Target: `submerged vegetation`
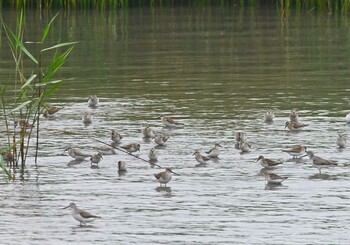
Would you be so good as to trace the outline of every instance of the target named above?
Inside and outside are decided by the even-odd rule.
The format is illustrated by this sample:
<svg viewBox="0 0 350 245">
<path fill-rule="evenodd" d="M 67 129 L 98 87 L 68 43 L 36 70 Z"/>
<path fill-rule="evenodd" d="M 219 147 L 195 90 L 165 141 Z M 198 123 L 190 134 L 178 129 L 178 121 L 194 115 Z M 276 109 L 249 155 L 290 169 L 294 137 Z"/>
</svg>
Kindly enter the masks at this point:
<svg viewBox="0 0 350 245">
<path fill-rule="evenodd" d="M 74 47 L 75 42 L 64 43 L 60 43 L 47 47 L 45 41 L 49 33 L 51 25 L 58 14 L 57 13 L 43 29 L 39 40 L 26 40 L 25 31 L 25 10 L 22 8 L 18 15 L 17 23 L 15 28 L 11 28 L 2 21 L 2 25 L 14 62 L 14 75 L 6 82 L 2 82 L 0 88 L 0 104 L 1 114 L 3 114 L 6 131 L 6 145 L 5 149 L 1 149 L 0 162 L 0 167 L 9 178 L 13 177 L 5 166 L 5 160 L 10 169 L 14 170 L 18 168 L 24 170 L 29 149 L 32 149 L 31 142 L 31 138 L 35 138 L 36 143 L 34 148 L 35 152 L 35 162 L 37 160 L 39 141 L 40 116 L 47 107 L 45 102 L 50 96 L 55 91 L 62 81 L 53 79 L 55 74 L 65 62 Z M 42 57 L 50 56 L 48 64 L 44 64 Z"/>
<path fill-rule="evenodd" d="M 108 0 L 104 1 L 96 0 L 39 0 L 41 1 L 33 0 L 0 0 L 1 7 L 6 7 L 19 9 L 23 7 L 29 8 L 46 9 L 59 9 L 70 10 L 85 9 L 108 10 L 113 10 L 130 7 L 157 7 L 186 6 L 218 6 L 227 7 L 231 6 L 244 7 L 250 6 L 259 8 L 264 6 L 275 7 L 280 11 L 281 15 L 287 15 L 290 11 L 294 11 L 298 12 L 302 11 L 313 12 L 317 11 L 320 12 L 340 12 L 345 15 L 349 14 L 350 6 L 350 0 L 258 0 L 207 0 L 151 0 L 147 1 L 141 0 Z"/>
</svg>

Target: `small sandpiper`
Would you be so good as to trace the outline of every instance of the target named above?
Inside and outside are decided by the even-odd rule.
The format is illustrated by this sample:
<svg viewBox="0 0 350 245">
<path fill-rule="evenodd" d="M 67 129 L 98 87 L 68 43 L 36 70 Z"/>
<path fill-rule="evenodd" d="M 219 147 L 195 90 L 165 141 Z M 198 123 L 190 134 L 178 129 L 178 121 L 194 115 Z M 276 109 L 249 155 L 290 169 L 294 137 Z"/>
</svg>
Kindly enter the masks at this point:
<svg viewBox="0 0 350 245">
<path fill-rule="evenodd" d="M 348 113 L 345 118 L 346 122 L 346 123 L 350 123 L 350 113 Z"/>
<path fill-rule="evenodd" d="M 167 127 L 177 127 L 182 126 L 185 124 L 177 122 L 170 117 L 161 115 L 157 118 L 161 119 L 162 123 Z"/>
<path fill-rule="evenodd" d="M 118 144 L 120 143 L 122 138 L 124 137 L 115 130 L 111 130 L 111 139 L 113 142 L 114 143 Z"/>
<path fill-rule="evenodd" d="M 217 158 L 219 156 L 220 152 L 221 145 L 217 143 L 216 143 L 213 148 L 206 152 L 207 153 L 207 157 L 212 158 Z"/>
<path fill-rule="evenodd" d="M 134 143 L 130 143 L 132 144 L 129 144 L 121 146 L 121 148 L 122 148 L 131 153 L 134 152 L 140 151 L 140 144 Z"/>
<path fill-rule="evenodd" d="M 162 184 L 164 184 L 166 188 L 166 184 L 172 179 L 172 173 L 177 174 L 173 172 L 171 168 L 165 168 L 165 171 L 160 172 L 156 174 L 154 174 L 155 177 L 158 181 L 160 183 L 160 187 L 162 187 Z"/>
<path fill-rule="evenodd" d="M 90 95 L 88 101 L 88 106 L 91 107 L 96 107 L 99 101 L 99 98 L 95 95 Z"/>
<path fill-rule="evenodd" d="M 322 158 L 314 155 L 315 154 L 311 151 L 307 151 L 307 157 L 308 155 L 311 161 L 312 159 L 313 165 L 317 168 L 318 168 L 320 175 L 321 173 L 321 169 L 324 168 L 328 167 L 337 166 L 337 163 Z"/>
<path fill-rule="evenodd" d="M 289 118 L 291 122 L 297 122 L 298 120 L 298 116 L 299 118 L 297 111 L 295 110 L 291 110 L 291 113 L 289 114 Z"/>
<path fill-rule="evenodd" d="M 246 140 L 246 133 L 243 131 L 236 131 L 235 134 L 235 139 L 237 143 L 238 141 L 238 143 Z"/>
<path fill-rule="evenodd" d="M 246 142 L 243 141 L 239 142 L 239 148 L 243 154 L 244 153 L 249 152 L 251 148 L 251 144 L 250 144 Z"/>
<path fill-rule="evenodd" d="M 292 156 L 294 157 L 292 158 L 300 157 L 306 154 L 306 147 L 301 145 L 294 145 L 292 148 L 288 149 L 282 150 L 282 152 L 285 152 L 291 155 Z"/>
<path fill-rule="evenodd" d="M 148 155 L 150 161 L 154 162 L 158 161 L 158 156 L 159 154 L 157 150 L 153 148 L 151 148 Z"/>
<path fill-rule="evenodd" d="M 285 177 L 272 173 L 266 173 L 265 178 L 267 180 L 268 184 L 280 184 L 289 177 Z"/>
<path fill-rule="evenodd" d="M 6 152 L 1 152 L 2 158 L 3 156 L 4 161 L 9 162 L 15 161 L 14 160 L 13 154 L 9 151 L 4 151 Z"/>
<path fill-rule="evenodd" d="M 336 141 L 337 146 L 340 148 L 345 148 L 346 144 L 346 139 L 344 135 L 339 133 L 338 132 L 338 137 Z"/>
<path fill-rule="evenodd" d="M 158 135 L 155 135 L 154 140 L 154 142 L 158 145 L 162 146 L 165 145 L 166 142 L 169 138 L 169 136 L 164 135 L 160 134 L 156 134 Z"/>
<path fill-rule="evenodd" d="M 146 125 L 145 128 L 142 129 L 142 133 L 145 138 L 153 138 L 155 135 L 152 129 L 149 125 Z"/>
<path fill-rule="evenodd" d="M 24 119 L 20 119 L 19 121 L 15 121 L 14 125 L 16 126 L 14 127 L 20 126 L 20 128 L 25 130 L 28 129 L 35 127 L 34 125 L 29 123 L 28 121 Z"/>
<path fill-rule="evenodd" d="M 201 164 L 205 164 L 209 159 L 210 161 L 210 158 L 201 154 L 197 149 L 193 154 L 194 156 L 195 154 L 195 157 L 196 161 L 200 163 Z"/>
<path fill-rule="evenodd" d="M 60 107 L 50 106 L 43 110 L 43 113 L 42 113 L 45 118 L 51 117 L 55 115 L 54 114 L 61 110 L 64 107 Z"/>
<path fill-rule="evenodd" d="M 308 124 L 306 124 L 299 122 L 295 122 L 287 121 L 285 125 L 285 128 L 287 128 L 292 131 L 300 130 L 302 128 L 306 126 L 308 126 Z"/>
<path fill-rule="evenodd" d="M 267 169 L 271 169 L 275 168 L 279 165 L 283 163 L 281 162 L 277 162 L 270 159 L 263 157 L 265 156 L 260 155 L 257 160 L 261 166 Z"/>
<path fill-rule="evenodd" d="M 89 112 L 86 112 L 82 118 L 82 122 L 85 124 L 91 124 L 93 119 L 93 115 Z"/>
<path fill-rule="evenodd" d="M 98 153 L 102 155 L 113 155 L 117 154 L 114 148 L 112 147 L 106 146 L 102 146 L 100 147 L 92 147 L 96 150 L 97 150 Z"/>
<path fill-rule="evenodd" d="M 127 171 L 126 166 L 126 162 L 124 161 L 118 161 L 118 171 L 119 173 L 124 172 L 126 172 Z"/>
<path fill-rule="evenodd" d="M 69 152 L 68 153 L 71 157 L 76 159 L 79 160 L 83 160 L 88 157 L 92 157 L 91 156 L 90 154 L 83 153 L 80 149 L 76 148 L 74 148 L 70 147 L 64 150 Z"/>
<path fill-rule="evenodd" d="M 102 218 L 99 216 L 93 215 L 90 213 L 81 209 L 77 208 L 76 204 L 72 202 L 66 207 L 62 209 L 66 209 L 69 208 L 71 209 L 71 213 L 74 219 L 78 221 L 79 221 L 81 226 L 84 225 L 86 226 L 86 223 L 89 222 L 90 222 L 97 218 Z"/>
<path fill-rule="evenodd" d="M 91 165 L 98 165 L 98 164 L 101 160 L 102 159 L 103 159 L 102 155 L 99 153 L 91 155 L 90 162 L 91 160 Z"/>
<path fill-rule="evenodd" d="M 275 116 L 273 111 L 269 109 L 269 110 L 266 111 L 264 115 L 265 119 L 265 122 L 272 122 Z"/>
</svg>

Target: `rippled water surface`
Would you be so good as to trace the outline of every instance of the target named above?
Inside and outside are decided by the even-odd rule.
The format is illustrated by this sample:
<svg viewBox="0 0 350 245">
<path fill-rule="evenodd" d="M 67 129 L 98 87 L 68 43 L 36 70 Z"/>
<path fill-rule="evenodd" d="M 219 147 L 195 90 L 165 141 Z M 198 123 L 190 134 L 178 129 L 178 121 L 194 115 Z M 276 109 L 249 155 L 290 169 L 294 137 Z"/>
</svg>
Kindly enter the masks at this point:
<svg viewBox="0 0 350 245">
<path fill-rule="evenodd" d="M 271 11 L 240 10 L 233 7 L 224 9 L 163 9 L 154 11 L 131 9 L 127 12 L 109 15 L 93 12 L 64 15 L 59 18 L 51 42 L 80 40 L 60 75 L 75 80 L 67 80 L 48 103 L 64 107 L 53 119 L 43 118 L 41 122 L 39 159 L 37 164 L 30 157 L 25 173 L 12 182 L 2 181 L 0 195 L 2 244 L 265 244 L 350 244 L 350 238 L 347 233 L 350 225 L 350 167 L 348 147 L 340 151 L 335 144 L 338 132 L 349 135 L 349 126 L 344 122 L 349 105 L 349 53 L 347 20 L 334 15 L 309 15 L 291 16 L 288 22 L 281 23 L 275 9 Z M 103 146 L 96 139 L 110 144 L 110 129 L 118 130 L 124 137 L 121 145 L 135 142 L 141 145 L 139 157 L 146 159 L 150 148 L 155 147 L 154 141 L 142 139 L 141 129 L 147 124 L 170 137 L 165 147 L 158 149 L 160 153 L 158 164 L 163 167 L 172 167 L 176 174 L 166 188 L 161 188 L 153 175 L 161 170 L 145 162 L 119 151 L 117 155 L 103 157 L 98 169 L 90 169 L 90 161 L 74 162 L 64 150 L 69 146 L 76 146 L 92 154 L 95 146 Z M 303 144 L 320 156 L 337 161 L 340 166 L 322 170 L 321 176 L 307 158 L 293 159 L 281 150 L 295 144 Z M 288 177 L 281 186 L 266 185 L 264 170 L 256 161 L 259 155 L 284 162 L 272 172 Z M 69 209 L 61 210 L 72 201 L 80 207 L 102 217 L 82 228 L 71 216 Z M 209 161 L 206 166 L 198 167 L 193 155 L 194 150 L 207 151 L 217 142 L 223 146 L 219 159 Z M 1 60 L 1 83 L 12 77 L 11 59 L 2 33 Z M 289 132 L 284 126 L 291 108 L 298 110 L 301 121 L 310 125 L 298 132 Z M 235 147 L 234 133 L 238 130 L 244 130 L 252 147 L 249 153 L 242 154 Z M 185 125 L 175 129 L 164 128 L 157 117 L 161 114 L 169 115 Z M 35 14 L 29 13 L 27 33 L 35 40 Z M 94 93 L 101 99 L 96 109 L 87 107 L 87 97 Z M 263 114 L 269 107 L 277 114 L 272 124 L 264 123 Z M 83 125 L 81 118 L 86 111 L 94 113 L 94 122 L 90 125 Z M 126 160 L 128 171 L 124 174 L 118 174 L 117 167 L 118 160 Z M 4 11 L 5 18 L 13 22 L 14 12 Z M 1 141 L 5 142 L 3 123 Z"/>
</svg>

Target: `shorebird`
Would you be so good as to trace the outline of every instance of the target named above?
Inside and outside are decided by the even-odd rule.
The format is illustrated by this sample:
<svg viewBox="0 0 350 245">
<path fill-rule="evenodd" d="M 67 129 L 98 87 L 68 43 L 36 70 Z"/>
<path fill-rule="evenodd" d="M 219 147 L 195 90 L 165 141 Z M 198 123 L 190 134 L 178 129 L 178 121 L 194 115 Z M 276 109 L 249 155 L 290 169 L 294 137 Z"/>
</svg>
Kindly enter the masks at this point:
<svg viewBox="0 0 350 245">
<path fill-rule="evenodd" d="M 76 148 L 74 148 L 70 147 L 64 150 L 69 152 L 68 153 L 71 157 L 76 159 L 78 160 L 82 160 L 88 157 L 92 157 L 91 156 L 90 154 L 83 153 L 80 149 Z"/>
<path fill-rule="evenodd" d="M 345 148 L 346 144 L 346 140 L 345 136 L 339 133 L 338 132 L 338 137 L 336 141 L 337 146 L 340 148 Z"/>
<path fill-rule="evenodd" d="M 84 124 L 88 124 L 92 123 L 93 117 L 93 116 L 90 112 L 86 112 L 82 118 L 82 120 Z"/>
<path fill-rule="evenodd" d="M 155 134 L 154 141 L 157 145 L 163 146 L 161 145 L 165 145 L 166 142 L 169 138 L 169 136 L 166 136 L 161 134 L 157 134 L 156 136 Z"/>
<path fill-rule="evenodd" d="M 265 168 L 270 169 L 274 168 L 283 163 L 280 162 L 277 162 L 270 159 L 263 157 L 265 156 L 260 155 L 257 160 L 261 166 Z"/>
<path fill-rule="evenodd" d="M 241 142 L 246 140 L 246 135 L 244 131 L 236 131 L 235 134 L 235 138 L 236 142 Z"/>
<path fill-rule="evenodd" d="M 287 121 L 285 125 L 285 128 L 289 127 L 287 128 L 292 131 L 298 130 L 306 126 L 308 126 L 308 124 L 306 124 L 298 122 L 291 122 Z"/>
<path fill-rule="evenodd" d="M 25 129 L 30 128 L 36 127 L 34 125 L 29 123 L 28 121 L 24 119 L 20 119 L 19 121 L 15 121 L 15 127 L 20 126 L 20 128 L 27 130 Z"/>
<path fill-rule="evenodd" d="M 267 122 L 272 122 L 275 116 L 272 110 L 270 110 L 270 109 L 266 111 L 264 115 L 266 123 Z"/>
<path fill-rule="evenodd" d="M 102 218 L 99 216 L 93 215 L 90 213 L 81 209 L 77 208 L 76 204 L 72 202 L 66 207 L 62 209 L 66 209 L 69 208 L 71 209 L 71 213 L 74 219 L 80 222 L 80 225 L 86 225 L 86 223 L 92 221 L 97 218 Z"/>
<path fill-rule="evenodd" d="M 98 102 L 99 102 L 99 98 L 95 95 L 90 95 L 88 101 L 88 105 L 89 107 L 93 107 L 97 106 Z"/>
<path fill-rule="evenodd" d="M 148 155 L 150 161 L 157 161 L 158 159 L 158 151 L 156 149 L 152 148 L 151 148 Z"/>
<path fill-rule="evenodd" d="M 317 168 L 318 168 L 320 175 L 321 173 L 321 169 L 324 168 L 328 167 L 337 166 L 337 163 L 322 158 L 314 155 L 315 154 L 311 151 L 307 151 L 307 157 L 308 155 L 311 161 L 312 159 L 313 165 Z"/>
<path fill-rule="evenodd" d="M 45 118 L 52 116 L 57 112 L 61 110 L 64 107 L 59 108 L 61 107 L 50 106 L 43 110 L 43 113 L 42 113 Z"/>
<path fill-rule="evenodd" d="M 265 178 L 269 184 L 280 184 L 289 177 L 283 177 L 273 173 L 266 173 Z"/>
<path fill-rule="evenodd" d="M 348 113 L 345 118 L 346 122 L 346 123 L 350 123 L 350 113 Z"/>
<path fill-rule="evenodd" d="M 143 134 L 145 138 L 153 138 L 155 135 L 152 129 L 149 125 L 146 125 L 145 128 L 142 129 L 142 134 Z"/>
<path fill-rule="evenodd" d="M 124 137 L 117 132 L 118 131 L 112 130 L 111 131 L 111 141 L 112 139 L 113 143 L 115 143 L 119 144 L 121 140 L 121 139 Z"/>
<path fill-rule="evenodd" d="M 100 147 L 92 147 L 96 150 L 97 150 L 98 153 L 102 155 L 113 155 L 117 154 L 114 148 L 112 147 L 106 146 L 102 146 Z"/>
<path fill-rule="evenodd" d="M 126 168 L 126 162 L 124 161 L 118 161 L 118 172 L 126 172 L 127 171 Z"/>
<path fill-rule="evenodd" d="M 213 148 L 206 152 L 209 155 L 206 155 L 210 158 L 217 158 L 219 156 L 220 152 L 221 145 L 217 143 L 216 143 Z"/>
<path fill-rule="evenodd" d="M 194 156 L 195 154 L 195 157 L 196 161 L 200 163 L 201 164 L 205 164 L 209 159 L 210 161 L 210 158 L 201 154 L 197 149 L 193 154 Z"/>
<path fill-rule="evenodd" d="M 161 188 L 162 186 L 162 184 L 164 184 L 166 188 L 166 184 L 172 179 L 172 173 L 177 174 L 173 172 L 171 168 L 165 168 L 165 171 L 160 172 L 156 174 L 154 174 L 155 178 L 157 179 L 160 184 Z"/>
<path fill-rule="evenodd" d="M 182 126 L 185 124 L 177 122 L 170 117 L 161 115 L 157 118 L 161 119 L 162 123 L 167 127 L 175 127 Z"/>
<path fill-rule="evenodd" d="M 133 143 L 126 145 L 120 147 L 131 153 L 134 152 L 140 151 L 140 144 Z"/>
<path fill-rule="evenodd" d="M 293 122 L 297 122 L 298 120 L 298 114 L 296 110 L 291 110 L 291 113 L 289 115 L 290 121 Z"/>
<path fill-rule="evenodd" d="M 306 147 L 301 145 L 296 145 L 291 148 L 289 149 L 282 150 L 282 152 L 285 152 L 291 155 L 292 156 L 294 157 L 292 158 L 301 157 L 303 155 L 305 155 L 306 151 Z"/>
<path fill-rule="evenodd" d="M 3 156 L 4 161 L 10 162 L 14 161 L 14 159 L 13 154 L 9 151 L 5 151 L 7 152 L 1 152 L 2 158 Z"/>
<path fill-rule="evenodd" d="M 242 153 L 247 152 L 249 152 L 251 148 L 251 144 L 250 144 L 246 142 L 242 141 L 240 142 L 239 143 L 239 149 L 240 149 Z"/>
<path fill-rule="evenodd" d="M 91 160 L 91 165 L 98 165 L 98 164 L 101 160 L 102 159 L 103 159 L 102 155 L 99 153 L 91 155 L 90 162 Z"/>
</svg>

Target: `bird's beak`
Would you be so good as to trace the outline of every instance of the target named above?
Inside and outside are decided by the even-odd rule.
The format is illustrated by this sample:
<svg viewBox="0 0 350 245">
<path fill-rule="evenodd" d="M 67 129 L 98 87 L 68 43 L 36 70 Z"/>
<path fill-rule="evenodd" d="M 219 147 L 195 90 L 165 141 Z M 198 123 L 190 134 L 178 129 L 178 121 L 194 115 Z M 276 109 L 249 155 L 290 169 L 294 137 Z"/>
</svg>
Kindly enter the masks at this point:
<svg viewBox="0 0 350 245">
<path fill-rule="evenodd" d="M 176 173 L 171 170 L 170 172 L 176 175 L 181 175 L 177 173 Z"/>
<path fill-rule="evenodd" d="M 70 207 L 70 204 L 69 206 L 63 208 L 61 209 L 66 209 Z"/>
</svg>

